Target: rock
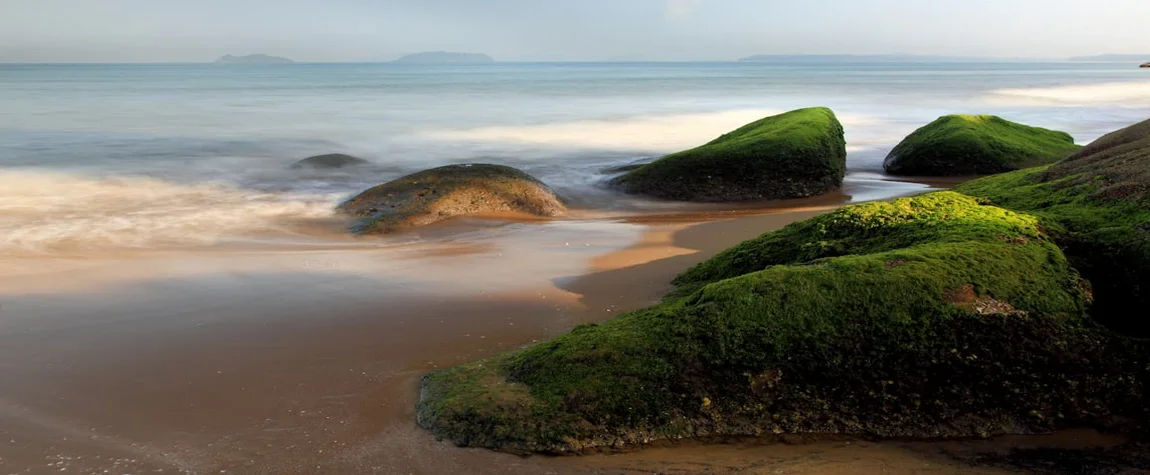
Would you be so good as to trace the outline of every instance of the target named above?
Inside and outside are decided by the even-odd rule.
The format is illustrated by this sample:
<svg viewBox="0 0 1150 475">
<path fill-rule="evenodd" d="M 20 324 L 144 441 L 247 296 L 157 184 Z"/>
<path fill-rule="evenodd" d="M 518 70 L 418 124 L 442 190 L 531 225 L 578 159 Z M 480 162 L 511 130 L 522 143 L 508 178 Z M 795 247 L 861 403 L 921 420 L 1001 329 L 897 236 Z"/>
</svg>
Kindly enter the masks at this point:
<svg viewBox="0 0 1150 475">
<path fill-rule="evenodd" d="M 1148 62 L 1140 65 L 1140 68 L 1150 68 L 1150 62 Z"/>
<path fill-rule="evenodd" d="M 1009 209 L 1035 214 L 1083 275 L 1091 281 L 1095 300 L 1091 315 L 1119 333 L 1134 336 L 1150 337 L 1150 321 L 1144 316 L 1150 305 L 1150 160 L 1150 119 L 1104 136 L 1054 165 L 984 178 L 961 185 L 957 190 Z"/>
<path fill-rule="evenodd" d="M 1023 125 L 988 115 L 949 115 L 940 118 L 914 132 L 894 148 L 883 162 L 886 172 L 893 175 L 914 176 L 955 176 L 996 174 L 1055 162 L 1080 148 L 1067 133 Z"/>
<path fill-rule="evenodd" d="M 304 168 L 325 169 L 341 168 L 345 167 L 367 165 L 372 162 L 350 155 L 335 153 L 337 154 L 328 154 L 309 157 L 301 160 L 293 164 L 291 168 L 296 169 Z"/>
<path fill-rule="evenodd" d="M 604 168 L 600 172 L 604 174 L 615 174 L 629 172 L 637 170 L 642 167 L 647 165 L 651 162 L 643 162 L 639 163 L 632 163 Z"/>
<path fill-rule="evenodd" d="M 253 55 L 239 56 L 226 55 L 216 60 L 215 63 L 220 64 L 290 64 L 295 62 L 287 58 L 262 54 L 251 54 Z"/>
<path fill-rule="evenodd" d="M 766 200 L 807 197 L 822 194 L 840 188 L 845 171 L 845 145 L 843 129 L 833 112 L 826 108 L 808 108 L 762 119 L 742 127 L 700 147 L 667 156 L 611 181 L 611 185 L 625 192 L 672 200 L 713 202 Z"/>
<path fill-rule="evenodd" d="M 1150 287 L 1150 120 L 1105 136 L 1055 164 L 982 178 L 944 192 L 845 207 L 739 244 L 680 274 L 662 303 L 598 324 L 583 325 L 551 341 L 425 376 L 417 411 L 419 425 L 456 444 L 516 452 L 569 453 L 693 437 L 804 434 L 931 438 L 980 437 L 1088 427 L 1143 435 L 1150 424 L 1150 346 L 1146 289 Z"/>
<path fill-rule="evenodd" d="M 551 341 L 425 376 L 418 411 L 418 423 L 438 436 L 459 444 L 516 452 L 567 453 L 689 437 L 827 434 L 928 438 L 983 437 L 1007 433 L 1033 433 L 1081 425 L 1144 427 L 1150 416 L 1145 400 L 1150 396 L 1150 342 L 1124 339 L 1093 323 L 1087 315 L 1091 292 L 1035 216 L 986 205 L 972 197 L 947 191 L 910 198 L 849 206 L 739 244 L 675 278 L 678 288 L 657 305 L 595 325 L 583 325 Z"/>
<path fill-rule="evenodd" d="M 425 52 L 407 55 L 400 58 L 394 61 L 396 63 L 491 63 L 495 61 L 493 58 L 485 54 L 473 53 L 446 52 L 440 51 L 438 52 Z"/>
<path fill-rule="evenodd" d="M 530 175 L 511 167 L 487 164 L 466 164 L 445 166 L 416 173 L 367 190 L 339 206 L 339 211 L 356 218 L 351 231 L 362 234 L 388 233 L 430 224 L 458 216 L 488 213 L 513 212 L 545 217 L 562 215 L 566 210 L 565 205 L 550 188 Z"/>
</svg>

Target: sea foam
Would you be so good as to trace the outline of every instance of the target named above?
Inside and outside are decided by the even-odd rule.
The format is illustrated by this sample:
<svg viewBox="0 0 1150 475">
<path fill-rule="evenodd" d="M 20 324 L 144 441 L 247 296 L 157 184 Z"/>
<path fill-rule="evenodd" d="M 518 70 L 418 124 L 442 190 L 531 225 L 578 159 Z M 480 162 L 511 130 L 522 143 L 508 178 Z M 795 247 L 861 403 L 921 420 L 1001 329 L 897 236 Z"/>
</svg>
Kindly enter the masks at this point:
<svg viewBox="0 0 1150 475">
<path fill-rule="evenodd" d="M 735 109 L 715 112 L 699 113 L 633 116 L 609 120 L 585 120 L 516 126 L 494 126 L 452 130 L 441 130 L 427 133 L 429 139 L 542 145 L 554 147 L 612 150 L 633 150 L 669 152 L 698 146 L 749 123 L 785 111 L 770 109 Z M 855 114 L 839 114 L 839 118 L 846 128 L 874 125 L 882 121 L 873 117 Z"/>
<path fill-rule="evenodd" d="M 58 172 L 11 170 L 0 170 L 0 254 L 23 251 L 46 252 L 100 248 L 131 248 L 210 245 L 230 237 L 266 232 L 292 233 L 292 224 L 304 220 L 332 217 L 336 196 L 252 191 L 226 184 L 204 184 L 184 185 L 147 177 L 88 177 Z"/>
<path fill-rule="evenodd" d="M 1150 81 L 1138 82 L 1111 82 L 1082 85 L 1028 88 L 1005 88 L 991 91 L 988 100 L 993 103 L 1016 105 L 1110 105 L 1136 107 L 1150 106 Z"/>
</svg>

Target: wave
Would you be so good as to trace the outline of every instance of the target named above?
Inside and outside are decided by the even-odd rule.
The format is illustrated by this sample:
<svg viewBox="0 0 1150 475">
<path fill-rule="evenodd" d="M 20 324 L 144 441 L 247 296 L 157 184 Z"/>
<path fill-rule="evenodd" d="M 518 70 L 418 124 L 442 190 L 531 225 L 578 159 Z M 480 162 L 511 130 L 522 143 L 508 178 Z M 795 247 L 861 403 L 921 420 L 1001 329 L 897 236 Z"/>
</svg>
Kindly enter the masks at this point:
<svg viewBox="0 0 1150 475">
<path fill-rule="evenodd" d="M 56 172 L 0 170 L 0 254 L 22 251 L 45 252 L 100 248 L 142 248 L 211 245 L 239 236 L 248 236 L 264 233 L 293 234 L 301 220 L 314 220 L 332 217 L 337 195 L 259 192 L 222 184 L 183 185 L 149 177 L 85 177 Z"/>
<path fill-rule="evenodd" d="M 1067 86 L 999 89 L 991 91 L 988 101 L 1013 105 L 1114 105 L 1136 107 L 1150 106 L 1150 81 L 1138 82 L 1114 82 Z"/>
<path fill-rule="evenodd" d="M 426 134 L 429 139 L 443 140 L 510 143 L 585 149 L 647 151 L 671 151 L 697 146 L 748 123 L 785 111 L 766 109 L 738 109 L 708 113 L 649 115 L 608 120 L 585 120 L 534 125 L 481 127 L 461 130 L 439 130 Z M 853 114 L 839 114 L 840 120 L 847 128 L 880 124 L 879 120 L 869 116 Z"/>
</svg>

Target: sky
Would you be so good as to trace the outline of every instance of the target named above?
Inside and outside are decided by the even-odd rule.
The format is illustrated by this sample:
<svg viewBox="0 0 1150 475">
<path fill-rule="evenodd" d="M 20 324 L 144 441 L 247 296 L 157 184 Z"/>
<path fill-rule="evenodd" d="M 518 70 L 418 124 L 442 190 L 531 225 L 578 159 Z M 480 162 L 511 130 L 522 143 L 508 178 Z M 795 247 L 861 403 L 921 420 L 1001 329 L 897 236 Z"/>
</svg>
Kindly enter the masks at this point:
<svg viewBox="0 0 1150 475">
<path fill-rule="evenodd" d="M 895 53 L 1016 58 L 1050 58 L 1107 53 L 1150 53 L 1150 0 L 490 0 L 0 0 L 0 62 L 207 62 L 225 54 L 263 53 L 286 56 L 299 61 L 387 61 L 408 53 L 439 50 L 487 53 L 500 60 L 519 61 L 687 60 L 720 61 L 756 54 L 882 54 Z"/>
</svg>

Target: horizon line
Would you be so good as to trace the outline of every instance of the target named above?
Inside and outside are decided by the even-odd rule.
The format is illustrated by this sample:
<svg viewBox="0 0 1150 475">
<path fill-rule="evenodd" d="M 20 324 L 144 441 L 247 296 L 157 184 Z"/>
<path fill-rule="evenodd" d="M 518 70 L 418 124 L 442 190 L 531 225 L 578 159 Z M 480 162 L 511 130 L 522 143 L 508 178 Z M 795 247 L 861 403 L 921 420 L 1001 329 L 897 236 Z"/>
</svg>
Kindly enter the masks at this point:
<svg viewBox="0 0 1150 475">
<path fill-rule="evenodd" d="M 316 60 L 294 60 L 290 63 L 247 63 L 219 64 L 215 60 L 197 61 L 144 60 L 98 61 L 8 61 L 0 60 L 0 65 L 103 65 L 112 64 L 135 65 L 198 65 L 217 64 L 221 66 L 286 66 L 294 64 L 394 64 L 417 65 L 487 65 L 503 63 L 552 63 L 556 64 L 571 63 L 757 63 L 768 63 L 772 61 L 750 61 L 741 58 L 728 60 L 654 59 L 615 60 L 611 59 L 588 59 L 584 60 L 570 59 L 541 59 L 497 60 L 490 62 L 453 62 L 401 63 L 394 60 L 358 60 L 338 61 Z M 1094 62 L 1117 63 L 1130 62 L 1127 60 L 1090 60 L 1074 59 L 1079 57 L 980 57 L 917 55 L 908 55 L 909 62 L 1010 62 L 1014 61 L 1031 62 Z M 842 55 L 828 54 L 826 55 L 752 55 L 756 56 L 793 56 L 797 57 L 808 56 L 812 57 L 823 56 L 892 56 L 890 55 Z M 885 61 L 867 61 L 877 63 L 888 62 L 892 63 L 903 62 L 895 59 Z M 913 61 L 914 56 L 922 56 L 923 60 Z M 1150 61 L 1150 55 L 1145 56 Z"/>
</svg>

